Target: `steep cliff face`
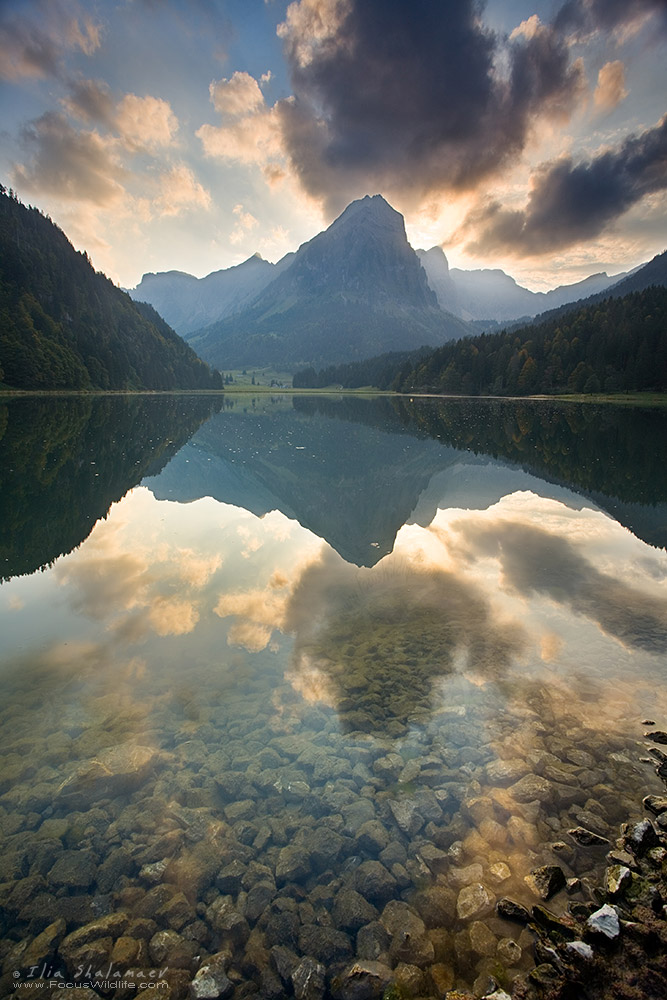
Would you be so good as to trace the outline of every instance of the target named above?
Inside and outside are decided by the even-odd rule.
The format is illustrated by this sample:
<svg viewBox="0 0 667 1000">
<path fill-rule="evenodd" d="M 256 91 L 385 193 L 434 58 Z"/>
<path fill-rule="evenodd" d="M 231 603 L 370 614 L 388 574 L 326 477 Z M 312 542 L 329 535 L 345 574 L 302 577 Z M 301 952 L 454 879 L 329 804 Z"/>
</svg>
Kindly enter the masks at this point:
<svg viewBox="0 0 667 1000">
<path fill-rule="evenodd" d="M 437 300 L 417 257 L 407 241 L 403 217 L 378 194 L 353 202 L 329 228 L 301 247 L 288 271 L 274 282 L 271 291 L 294 289 L 300 293 L 338 295 L 349 301 L 400 309 L 437 307 Z"/>
<path fill-rule="evenodd" d="M 322 365 L 370 357 L 388 351 L 417 348 L 425 344 L 435 346 L 470 333 L 468 325 L 440 308 L 417 256 L 407 241 L 403 217 L 378 194 L 352 203 L 328 229 L 301 246 L 285 270 L 270 283 L 248 308 L 227 319 L 196 332 L 187 338 L 201 356 L 221 368 L 273 363 L 291 369 L 303 364 Z"/>
</svg>

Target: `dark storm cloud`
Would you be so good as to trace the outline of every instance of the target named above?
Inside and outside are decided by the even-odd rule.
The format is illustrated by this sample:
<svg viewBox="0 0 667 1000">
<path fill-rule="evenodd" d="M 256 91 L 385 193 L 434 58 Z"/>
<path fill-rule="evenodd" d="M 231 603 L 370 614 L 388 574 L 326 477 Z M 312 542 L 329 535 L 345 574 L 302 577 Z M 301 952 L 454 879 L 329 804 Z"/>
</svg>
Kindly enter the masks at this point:
<svg viewBox="0 0 667 1000">
<path fill-rule="evenodd" d="M 569 0 L 559 10 L 554 23 L 557 30 L 568 33 L 587 34 L 597 30 L 609 31 L 629 25 L 640 20 L 649 15 L 656 15 L 656 27 L 663 31 L 667 30 L 667 3 L 663 0 Z"/>
<path fill-rule="evenodd" d="M 469 189 L 521 151 L 536 116 L 568 115 L 581 92 L 584 74 L 580 65 L 571 61 L 565 41 L 553 28 L 539 23 L 505 41 L 483 26 L 481 5 L 470 0 L 435 3 L 431 0 L 354 0 L 338 5 L 322 0 L 322 16 L 333 11 L 339 19 L 323 38 L 320 22 L 292 16 L 282 30 L 291 70 L 294 98 L 278 105 L 286 144 L 294 167 L 308 192 L 325 200 L 332 212 L 361 189 L 399 190 L 419 195 L 444 188 Z"/>
<path fill-rule="evenodd" d="M 471 251 L 501 248 L 527 255 L 545 253 L 564 248 L 578 241 L 595 237 L 608 225 L 648 194 L 667 188 L 667 116 L 655 127 L 637 136 L 628 137 L 618 148 L 603 153 L 588 162 L 575 164 L 570 157 L 547 165 L 536 176 L 527 206 L 524 210 L 505 210 L 497 201 L 471 214 L 466 221 L 463 232 L 474 231 L 476 237 L 467 245 Z"/>
<path fill-rule="evenodd" d="M 460 529 L 472 549 L 480 554 L 498 556 L 506 582 L 521 594 L 544 594 L 595 622 L 607 633 L 615 637 L 625 645 L 657 654 L 667 653 L 667 603 L 600 571 L 577 551 L 565 538 L 542 529 L 511 522 L 501 522 L 495 527 L 481 529 L 460 524 Z"/>
</svg>

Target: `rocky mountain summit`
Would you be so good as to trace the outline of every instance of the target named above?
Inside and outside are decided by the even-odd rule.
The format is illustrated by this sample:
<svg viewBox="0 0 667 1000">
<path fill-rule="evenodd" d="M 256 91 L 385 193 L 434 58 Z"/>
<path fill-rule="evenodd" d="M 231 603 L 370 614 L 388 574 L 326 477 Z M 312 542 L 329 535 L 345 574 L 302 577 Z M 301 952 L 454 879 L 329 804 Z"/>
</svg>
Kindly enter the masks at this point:
<svg viewBox="0 0 667 1000">
<path fill-rule="evenodd" d="M 220 368 L 271 364 L 293 369 L 303 364 L 327 364 L 369 357 L 387 351 L 417 348 L 425 344 L 435 346 L 472 332 L 466 323 L 441 308 L 414 251 L 407 241 L 403 217 L 377 194 L 352 203 L 329 228 L 301 246 L 284 270 L 242 311 L 186 337 L 201 357 Z"/>
</svg>

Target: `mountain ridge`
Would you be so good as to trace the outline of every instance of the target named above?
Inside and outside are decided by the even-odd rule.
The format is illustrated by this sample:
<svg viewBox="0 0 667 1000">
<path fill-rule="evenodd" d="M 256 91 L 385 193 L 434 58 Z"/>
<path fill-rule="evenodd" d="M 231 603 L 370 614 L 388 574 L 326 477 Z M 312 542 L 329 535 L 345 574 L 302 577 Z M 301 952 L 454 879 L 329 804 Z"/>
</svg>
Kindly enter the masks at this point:
<svg viewBox="0 0 667 1000">
<path fill-rule="evenodd" d="M 474 332 L 466 323 L 441 309 L 418 258 L 407 239 L 403 217 L 390 206 L 380 194 L 354 201 L 328 228 L 300 246 L 283 271 L 275 277 L 243 311 L 186 336 L 202 358 L 223 369 L 268 363 L 294 369 L 304 365 L 335 363 L 344 360 L 367 357 L 388 350 L 405 350 L 427 344 L 434 346 Z"/>
<path fill-rule="evenodd" d="M 436 292 L 440 306 L 468 321 L 483 321 L 499 323 L 529 319 L 548 309 L 575 302 L 588 294 L 594 294 L 610 288 L 631 272 L 610 276 L 604 272 L 597 272 L 575 283 L 560 285 L 546 292 L 534 292 L 522 286 L 510 275 L 498 268 L 488 268 L 469 270 L 450 268 L 445 254 L 440 245 L 429 249 L 416 251 L 427 273 L 430 285 Z"/>
<path fill-rule="evenodd" d="M 213 271 L 201 278 L 176 269 L 162 272 L 146 272 L 137 286 L 127 291 L 134 300 L 148 301 L 179 334 L 188 337 L 201 334 L 208 326 L 226 320 L 250 307 L 284 270 L 289 268 L 298 253 L 327 233 L 333 238 L 370 205 L 381 207 L 386 220 L 391 219 L 404 230 L 403 218 L 380 194 L 365 196 L 351 203 L 329 227 L 274 264 L 265 260 L 258 251 L 239 264 Z M 464 321 L 474 324 L 471 334 L 506 322 L 527 321 L 545 310 L 580 300 L 585 295 L 602 291 L 635 272 L 630 271 L 612 275 L 599 271 L 571 284 L 562 284 L 546 292 L 535 292 L 521 285 L 510 275 L 498 268 L 464 269 L 450 268 L 442 246 L 436 245 L 428 250 L 418 249 L 414 251 L 426 273 L 428 285 L 436 297 L 436 304 L 443 310 Z"/>
</svg>

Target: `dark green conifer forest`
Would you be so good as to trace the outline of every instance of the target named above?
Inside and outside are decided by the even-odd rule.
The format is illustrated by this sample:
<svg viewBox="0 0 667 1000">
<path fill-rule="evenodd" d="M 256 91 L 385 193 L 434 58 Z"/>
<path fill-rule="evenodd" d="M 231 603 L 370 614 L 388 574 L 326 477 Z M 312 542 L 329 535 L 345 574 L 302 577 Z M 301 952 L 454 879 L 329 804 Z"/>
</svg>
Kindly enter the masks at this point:
<svg viewBox="0 0 667 1000">
<path fill-rule="evenodd" d="M 63 232 L 36 208 L 24 206 L 12 192 L 0 186 L 0 384 L 17 389 L 67 390 L 209 389 L 221 387 L 220 374 L 210 369 L 149 305 L 135 303 L 100 272 L 96 272 L 86 254 L 75 251 Z"/>
<path fill-rule="evenodd" d="M 294 376 L 294 387 L 321 387 L 336 384 L 348 389 L 367 385 L 404 392 L 423 392 L 468 395 L 523 396 L 542 394 L 667 391 L 667 287 L 654 285 L 618 298 L 610 297 L 574 307 L 529 326 L 460 339 L 433 350 L 423 349 L 408 355 L 386 355 L 355 364 L 333 366 L 318 372 L 304 368 Z"/>
</svg>

